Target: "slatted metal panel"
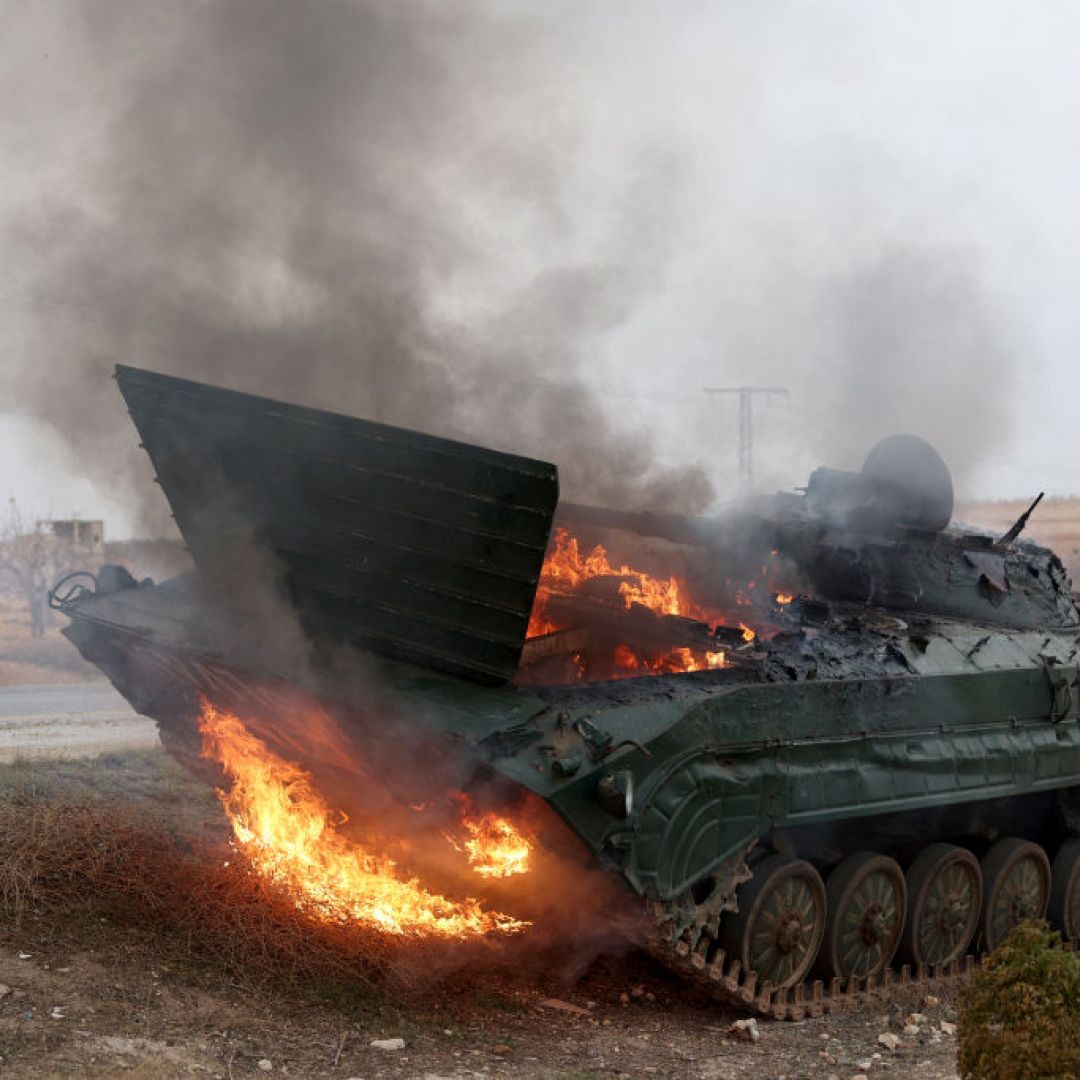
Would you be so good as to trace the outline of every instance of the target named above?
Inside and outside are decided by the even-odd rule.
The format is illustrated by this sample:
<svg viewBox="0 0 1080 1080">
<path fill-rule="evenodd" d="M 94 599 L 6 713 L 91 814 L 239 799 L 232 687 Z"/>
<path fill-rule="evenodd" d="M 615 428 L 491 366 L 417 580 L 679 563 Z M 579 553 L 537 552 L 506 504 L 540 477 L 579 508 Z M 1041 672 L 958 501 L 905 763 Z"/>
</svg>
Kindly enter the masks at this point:
<svg viewBox="0 0 1080 1080">
<path fill-rule="evenodd" d="M 311 409 L 119 365 L 116 379 L 200 574 L 222 586 L 254 541 L 273 552 L 281 566 L 283 584 L 311 637 L 346 643 L 486 682 L 505 682 L 517 668 L 558 495 L 557 471 L 554 465 L 337 414 Z"/>
</svg>

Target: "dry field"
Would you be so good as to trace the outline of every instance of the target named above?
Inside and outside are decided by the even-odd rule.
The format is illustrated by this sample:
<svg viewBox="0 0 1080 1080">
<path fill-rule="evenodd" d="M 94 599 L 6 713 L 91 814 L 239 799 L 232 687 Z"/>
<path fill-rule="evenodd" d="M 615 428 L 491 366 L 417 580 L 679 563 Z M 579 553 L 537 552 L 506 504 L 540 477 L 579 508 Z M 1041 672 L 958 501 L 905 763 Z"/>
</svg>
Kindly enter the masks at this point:
<svg viewBox="0 0 1080 1080">
<path fill-rule="evenodd" d="M 638 954 L 597 957 L 581 977 L 567 978 L 579 958 L 519 948 L 512 952 L 388 948 L 358 934 L 353 942 L 321 932 L 230 860 L 222 816 L 213 793 L 156 750 L 72 762 L 19 762 L 0 769 L 0 1075 L 24 1077 L 119 1076 L 462 1077 L 756 1077 L 953 1076 L 956 1041 L 939 1026 L 955 1019 L 952 1000 L 909 996 L 881 1001 L 845 1016 L 787 1024 L 762 1024 L 758 1043 L 743 1042 L 729 1032 L 733 1013 L 683 988 Z M 921 1012 L 918 1034 L 902 1035 L 906 1015 Z M 877 1041 L 887 1031 L 901 1036 L 895 1051 Z M 401 1049 L 379 1049 L 373 1041 L 403 1039 Z"/>
<path fill-rule="evenodd" d="M 181 770 L 160 748 L 70 760 L 22 760 L 0 765 L 0 1077 L 110 1076 L 307 1077 L 699 1077 L 951 1077 L 955 1074 L 954 1001 L 949 991 L 928 999 L 912 991 L 870 1004 L 850 1014 L 793 1024 L 763 1023 L 758 1042 L 743 1042 L 729 1031 L 735 1014 L 683 987 L 639 953 L 580 958 L 543 951 L 462 953 L 434 958 L 429 950 L 383 949 L 369 939 L 329 936 L 249 876 L 231 856 L 224 819 L 214 793 Z M 95 677 L 53 626 L 43 641 L 30 640 L 24 614 L 10 603 L 0 603 L 0 687 L 47 683 L 77 684 Z M 1053 547 L 1080 577 L 1080 500 L 1060 500 L 1040 506 L 1028 535 Z M 1021 504 L 1001 503 L 962 508 L 961 519 L 1000 532 L 1023 510 Z M 916 1034 L 903 1034 L 907 1017 L 919 1012 Z M 878 1041 L 885 1032 L 900 1036 L 895 1051 Z M 400 1049 L 381 1049 L 373 1042 L 399 1039 Z"/>
<path fill-rule="evenodd" d="M 52 683 L 76 683 L 100 678 L 100 673 L 84 661 L 59 631 L 68 621 L 57 613 L 50 613 L 52 617 L 44 638 L 35 640 L 30 634 L 29 617 L 22 603 L 0 592 L 0 687 Z"/>
</svg>

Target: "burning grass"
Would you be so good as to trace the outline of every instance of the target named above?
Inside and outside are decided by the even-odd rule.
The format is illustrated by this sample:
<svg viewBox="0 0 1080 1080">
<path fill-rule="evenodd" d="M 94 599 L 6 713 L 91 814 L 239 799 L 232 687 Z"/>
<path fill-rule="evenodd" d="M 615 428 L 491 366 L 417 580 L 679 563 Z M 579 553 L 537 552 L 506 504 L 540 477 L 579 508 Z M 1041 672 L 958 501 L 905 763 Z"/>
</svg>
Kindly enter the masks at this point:
<svg viewBox="0 0 1080 1080">
<path fill-rule="evenodd" d="M 321 923 L 348 926 L 365 924 L 395 935 L 433 935 L 456 939 L 498 932 L 516 932 L 529 924 L 500 913 L 487 911 L 474 898 L 457 901 L 430 891 L 415 877 L 405 875 L 392 858 L 346 837 L 338 828 L 334 814 L 307 771 L 277 755 L 249 731 L 241 719 L 204 701 L 201 723 L 205 755 L 222 766 L 231 786 L 219 794 L 241 852 L 258 874 L 284 889 L 296 904 Z M 509 856 L 516 870 L 525 870 L 530 848 L 509 823 L 496 818 L 486 822 L 464 820 L 473 835 L 464 843 L 475 871 L 504 877 Z"/>
<path fill-rule="evenodd" d="M 305 998 L 362 994 L 377 990 L 392 997 L 438 986 L 440 973 L 447 975 L 467 965 L 472 973 L 497 968 L 502 961 L 495 943 L 400 940 L 361 924 L 315 919 L 274 882 L 252 872 L 226 839 L 220 809 L 211 791 L 190 781 L 160 754 L 128 755 L 134 764 L 132 784 L 121 791 L 112 786 L 124 776 L 112 761 L 111 784 L 103 783 L 98 763 L 20 763 L 0 769 L 0 926 L 12 942 L 47 939 L 53 945 L 70 948 L 111 948 L 119 930 L 128 935 L 127 947 L 144 951 L 153 962 L 197 969 L 199 978 L 244 991 L 277 988 Z"/>
</svg>

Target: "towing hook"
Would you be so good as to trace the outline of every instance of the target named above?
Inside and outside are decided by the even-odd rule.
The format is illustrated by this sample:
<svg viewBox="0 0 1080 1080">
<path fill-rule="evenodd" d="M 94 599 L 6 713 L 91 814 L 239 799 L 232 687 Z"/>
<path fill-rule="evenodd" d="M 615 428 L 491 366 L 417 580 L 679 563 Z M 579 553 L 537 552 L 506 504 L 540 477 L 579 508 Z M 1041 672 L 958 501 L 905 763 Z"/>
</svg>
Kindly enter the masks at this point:
<svg viewBox="0 0 1080 1080">
<path fill-rule="evenodd" d="M 48 593 L 48 601 L 51 608 L 63 610 L 91 597 L 107 595 L 136 587 L 140 584 L 124 566 L 108 564 L 100 568 L 96 575 L 89 571 L 75 571 L 67 574 L 60 578 Z M 146 578 L 142 584 L 152 584 L 152 579 Z"/>
<path fill-rule="evenodd" d="M 87 597 L 96 595 L 98 590 L 98 584 L 96 576 L 90 571 L 73 571 L 62 576 L 48 592 L 48 601 L 49 607 L 55 610 L 63 610 L 67 607 Z M 88 580 L 89 585 L 85 584 Z"/>
</svg>

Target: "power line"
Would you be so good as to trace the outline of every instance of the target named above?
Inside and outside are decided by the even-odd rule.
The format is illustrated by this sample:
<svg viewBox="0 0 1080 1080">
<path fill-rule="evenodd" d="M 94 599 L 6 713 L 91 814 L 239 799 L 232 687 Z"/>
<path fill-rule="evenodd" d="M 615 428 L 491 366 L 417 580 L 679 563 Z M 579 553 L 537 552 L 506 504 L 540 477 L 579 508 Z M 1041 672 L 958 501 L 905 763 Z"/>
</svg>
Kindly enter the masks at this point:
<svg viewBox="0 0 1080 1080">
<path fill-rule="evenodd" d="M 752 490 L 753 476 L 753 403 L 755 396 L 763 397 L 768 404 L 779 397 L 789 397 L 789 392 L 786 388 L 774 387 L 758 387 L 740 386 L 738 387 L 705 387 L 705 392 L 711 394 L 733 394 L 738 396 L 738 471 L 743 492 L 748 493 Z"/>
</svg>

